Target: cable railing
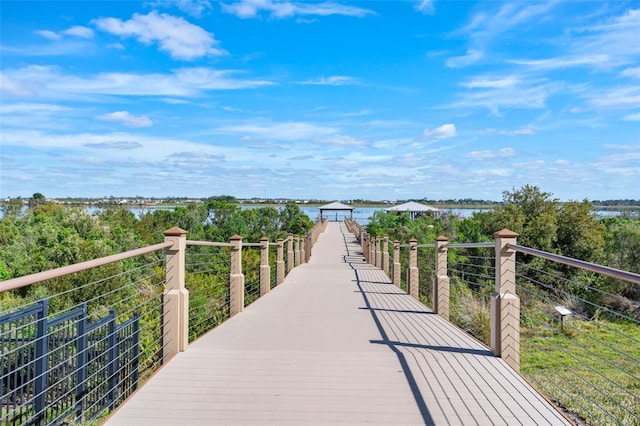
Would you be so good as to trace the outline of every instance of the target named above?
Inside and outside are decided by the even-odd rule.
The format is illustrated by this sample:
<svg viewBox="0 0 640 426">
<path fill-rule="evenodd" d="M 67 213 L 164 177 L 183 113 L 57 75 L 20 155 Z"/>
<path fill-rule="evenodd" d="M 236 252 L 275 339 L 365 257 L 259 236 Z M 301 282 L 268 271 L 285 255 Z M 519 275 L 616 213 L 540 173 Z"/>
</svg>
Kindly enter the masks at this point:
<svg viewBox="0 0 640 426">
<path fill-rule="evenodd" d="M 230 255 L 228 244 L 204 245 L 198 245 L 194 242 L 188 241 L 185 257 L 185 285 L 189 293 L 189 342 L 193 341 L 230 317 L 229 293 Z"/>
<path fill-rule="evenodd" d="M 527 337 L 521 341 L 522 373 L 547 395 L 568 411 L 576 414 L 589 424 L 610 424 L 635 425 L 640 417 L 640 317 L 619 310 L 618 306 L 636 307 L 630 312 L 640 312 L 640 303 L 598 288 L 588 283 L 599 278 L 595 273 L 581 273 L 573 280 L 560 273 L 548 272 L 556 266 L 545 260 L 546 266 L 536 267 L 518 261 L 516 274 L 522 305 L 522 332 Z"/>
<path fill-rule="evenodd" d="M 274 253 L 269 252 L 270 242 L 264 238 L 260 243 L 243 243 L 239 236 L 227 242 L 186 241 L 186 231 L 173 227 L 165 233 L 165 242 L 119 254 L 0 282 L 0 294 L 12 290 L 12 298 L 0 298 L 0 381 L 0 425 L 50 425 L 97 422 L 120 404 L 163 364 L 180 351 L 185 351 L 189 343 L 244 308 L 245 294 L 249 301 L 266 294 L 273 285 L 281 283 L 287 273 L 281 241 L 277 242 Z M 307 260 L 310 249 L 308 244 L 297 256 L 300 263 Z"/>
<path fill-rule="evenodd" d="M 451 321 L 482 342 L 528 380 L 578 424 L 617 425 L 637 425 L 640 416 L 640 302 L 620 294 L 617 289 L 640 284 L 640 275 L 533 249 L 515 244 L 517 235 L 506 229 L 495 234 L 495 242 L 450 244 L 446 237 L 439 237 L 435 244 L 417 244 L 414 240 L 405 245 L 395 241 L 390 250 L 392 265 L 403 271 L 401 287 L 424 303 L 429 301 L 429 292 L 434 312 Z M 377 252 L 381 239 L 361 231 L 359 238 L 368 261 L 384 269 Z M 412 294 L 411 274 L 405 272 L 413 268 L 419 269 L 419 295 Z M 396 276 L 392 267 L 390 277 L 395 284 Z M 410 255 L 415 246 L 418 259 Z"/>
<path fill-rule="evenodd" d="M 426 306 L 431 306 L 433 302 L 433 296 L 432 292 L 433 288 L 433 281 L 435 273 L 435 244 L 417 244 L 418 252 L 417 265 L 419 272 L 419 300 Z"/>
<path fill-rule="evenodd" d="M 450 321 L 486 345 L 490 347 L 491 296 L 495 288 L 495 252 L 494 243 L 482 243 L 478 244 L 447 244 L 448 251 L 447 262 L 450 281 Z"/>
<path fill-rule="evenodd" d="M 0 346 L 3 357 L 0 366 L 2 388 L 0 404 L 0 425 L 80 423 L 95 420 L 119 404 L 138 387 L 139 382 L 147 378 L 161 364 L 164 339 L 161 328 L 150 325 L 162 323 L 163 317 L 161 298 L 164 284 L 164 257 L 158 257 L 158 251 L 171 245 L 165 243 L 113 256 L 2 282 L 0 289 L 12 289 L 18 302 L 11 306 L 1 305 L 0 326 Z"/>
</svg>

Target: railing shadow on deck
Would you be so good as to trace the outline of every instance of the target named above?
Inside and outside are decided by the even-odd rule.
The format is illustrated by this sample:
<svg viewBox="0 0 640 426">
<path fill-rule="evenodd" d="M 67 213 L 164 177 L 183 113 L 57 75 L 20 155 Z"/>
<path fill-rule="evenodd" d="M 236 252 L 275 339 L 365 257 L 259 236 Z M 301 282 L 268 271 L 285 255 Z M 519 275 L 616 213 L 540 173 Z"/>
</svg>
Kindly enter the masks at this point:
<svg viewBox="0 0 640 426">
<path fill-rule="evenodd" d="M 479 243 L 450 243 L 446 237 L 438 237 L 434 244 L 419 244 L 414 240 L 405 245 L 395 240 L 391 247 L 386 236 L 368 236 L 366 229 L 346 220 L 348 229 L 356 236 L 365 260 L 388 273 L 395 285 L 404 289 L 418 300 L 432 305 L 435 313 L 456 324 L 491 348 L 491 353 L 504 358 L 516 371 L 520 371 L 543 394 L 576 423 L 598 424 L 635 425 L 640 421 L 640 395 L 637 390 L 640 379 L 640 301 L 608 289 L 640 285 L 640 275 L 516 245 L 517 234 L 505 229 L 494 234 L 495 242 Z M 603 289 L 598 283 L 611 283 Z"/>
<path fill-rule="evenodd" d="M 403 373 L 411 390 L 413 396 L 425 424 L 429 425 L 434 423 L 434 420 L 430 413 L 422 394 L 404 354 L 398 349 L 396 344 L 389 339 L 384 327 L 378 316 L 377 311 L 373 308 L 365 291 L 362 286 L 362 282 L 359 275 L 359 267 L 373 269 L 370 265 L 366 264 L 362 253 L 350 253 L 350 245 L 347 240 L 347 236 L 343 234 L 345 246 L 347 254 L 343 260 L 353 269 L 358 290 L 362 295 L 365 305 L 364 309 L 369 311 L 374 322 L 382 339 L 379 341 L 372 341 L 371 343 L 378 344 L 378 343 L 386 345 L 397 357 Z M 391 284 L 387 281 L 377 281 L 376 284 Z M 357 241 L 352 241 L 352 243 L 357 243 Z"/>
</svg>

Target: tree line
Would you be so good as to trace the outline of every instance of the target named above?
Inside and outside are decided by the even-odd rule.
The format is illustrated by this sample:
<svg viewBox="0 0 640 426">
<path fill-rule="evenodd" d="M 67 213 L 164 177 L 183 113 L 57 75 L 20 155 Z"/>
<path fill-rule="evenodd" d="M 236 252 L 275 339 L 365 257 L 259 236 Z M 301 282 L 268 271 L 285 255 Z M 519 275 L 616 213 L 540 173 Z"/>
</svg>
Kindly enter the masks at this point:
<svg viewBox="0 0 640 426">
<path fill-rule="evenodd" d="M 598 218 L 593 212 L 594 205 L 589 200 L 561 202 L 550 193 L 542 191 L 536 186 L 525 185 L 521 188 L 503 192 L 503 201 L 488 211 L 476 212 L 470 218 L 461 219 L 454 215 L 439 217 L 424 215 L 412 221 L 407 213 L 399 214 L 395 213 L 377 212 L 367 226 L 368 232 L 375 236 L 389 235 L 390 239 L 405 242 L 414 237 L 422 244 L 433 243 L 438 235 L 446 235 L 452 243 L 493 241 L 493 234 L 500 229 L 506 228 L 518 233 L 518 244 L 540 250 L 640 274 L 640 216 L 630 213 L 615 217 Z M 598 303 L 604 303 L 600 291 L 615 293 L 634 301 L 640 301 L 640 286 L 608 278 L 558 264 L 553 264 L 531 256 L 522 256 L 522 262 L 533 270 L 542 269 L 550 273 L 536 277 L 541 283 L 559 287 L 574 279 L 583 283 L 585 288 L 594 288 L 599 291 L 581 290 L 581 296 Z M 640 317 L 640 310 L 637 303 L 628 306 L 618 307 Z M 431 268 L 430 264 L 423 267 Z"/>
<path fill-rule="evenodd" d="M 264 235 L 273 241 L 290 233 L 304 235 L 314 224 L 296 203 L 291 203 L 279 210 L 273 207 L 245 209 L 224 200 L 211 199 L 205 204 L 194 204 L 169 210 L 156 210 L 144 212 L 137 216 L 125 207 L 111 206 L 91 214 L 82 208 L 66 208 L 57 203 L 47 202 L 44 197 L 36 199 L 26 210 L 14 204 L 3 204 L 3 216 L 0 220 L 0 281 L 114 254 L 162 242 L 165 230 L 176 226 L 188 231 L 189 240 L 218 241 L 228 241 L 232 235 L 241 235 L 245 241 L 256 242 Z"/>
</svg>

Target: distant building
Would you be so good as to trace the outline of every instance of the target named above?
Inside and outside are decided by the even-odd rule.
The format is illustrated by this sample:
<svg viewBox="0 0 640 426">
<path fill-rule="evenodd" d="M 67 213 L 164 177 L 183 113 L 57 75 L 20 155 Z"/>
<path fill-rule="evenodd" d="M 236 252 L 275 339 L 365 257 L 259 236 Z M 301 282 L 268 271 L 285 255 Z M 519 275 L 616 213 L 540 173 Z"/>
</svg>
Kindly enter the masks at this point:
<svg viewBox="0 0 640 426">
<path fill-rule="evenodd" d="M 430 214 L 436 217 L 440 217 L 442 210 L 429 206 L 419 203 L 411 201 L 411 202 L 404 203 L 384 210 L 390 212 L 409 212 L 412 220 L 424 214 Z"/>
</svg>

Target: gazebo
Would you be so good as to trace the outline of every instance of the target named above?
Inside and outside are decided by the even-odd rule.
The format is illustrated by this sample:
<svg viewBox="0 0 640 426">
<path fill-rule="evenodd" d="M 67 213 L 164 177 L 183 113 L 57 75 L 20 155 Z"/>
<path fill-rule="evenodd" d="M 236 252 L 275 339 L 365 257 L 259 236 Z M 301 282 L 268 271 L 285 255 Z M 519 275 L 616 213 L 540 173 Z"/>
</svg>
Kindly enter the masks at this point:
<svg viewBox="0 0 640 426">
<path fill-rule="evenodd" d="M 388 212 L 390 211 L 401 212 L 410 212 L 411 219 L 414 219 L 425 213 L 433 213 L 437 217 L 441 214 L 441 210 L 436 208 L 419 203 L 411 201 L 411 202 L 404 203 L 384 210 Z"/>
<path fill-rule="evenodd" d="M 353 219 L 353 212 L 354 208 L 350 206 L 343 204 L 339 202 L 335 202 L 319 207 L 320 215 L 320 219 L 323 220 L 323 213 L 326 211 L 336 211 L 336 222 L 337 220 L 338 212 L 349 211 L 350 219 Z"/>
</svg>

